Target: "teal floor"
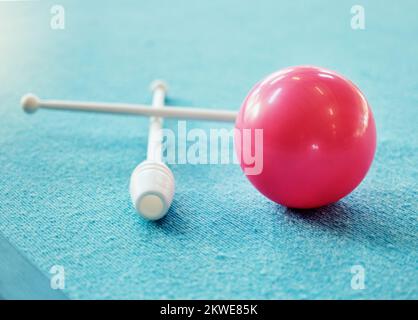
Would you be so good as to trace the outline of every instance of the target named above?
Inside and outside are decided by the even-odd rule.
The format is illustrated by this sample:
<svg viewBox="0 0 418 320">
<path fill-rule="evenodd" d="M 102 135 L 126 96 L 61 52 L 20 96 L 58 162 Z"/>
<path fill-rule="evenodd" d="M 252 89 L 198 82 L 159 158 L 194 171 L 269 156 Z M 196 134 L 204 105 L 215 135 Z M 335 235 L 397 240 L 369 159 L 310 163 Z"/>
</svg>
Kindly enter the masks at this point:
<svg viewBox="0 0 418 320">
<path fill-rule="evenodd" d="M 418 25 L 416 1 L 361 1 L 366 13 L 365 30 L 352 30 L 350 26 L 352 1 L 247 1 L 243 0 L 187 1 L 59 1 L 65 9 L 65 30 L 50 30 L 52 0 L 32 2 L 0 2 L 0 232 L 34 266 L 48 278 L 51 266 L 62 265 L 65 269 L 65 294 L 72 299 L 104 298 L 177 299 L 251 298 L 266 299 L 318 298 L 354 299 L 375 298 L 418 299 L 418 214 Z M 145 222 L 134 212 L 129 199 L 128 185 L 131 171 L 145 156 L 148 123 L 146 118 L 42 111 L 30 117 L 19 108 L 20 96 L 28 91 L 49 98 L 150 103 L 149 83 L 156 78 L 165 79 L 170 85 L 169 102 L 175 105 L 203 106 L 236 110 L 252 85 L 266 75 L 278 69 L 301 64 L 319 65 L 342 73 L 359 86 L 371 104 L 377 125 L 378 141 L 376 157 L 368 176 L 354 192 L 336 204 L 316 210 L 300 212 L 285 208 L 268 201 L 253 188 L 236 165 L 171 165 L 177 181 L 175 200 L 167 218 L 157 223 Z M 365 290 L 353 290 L 351 267 L 360 264 L 365 270 Z M 188 128 L 231 128 L 228 124 L 190 121 Z M 176 129 L 176 121 L 170 119 L 165 126 Z"/>
</svg>

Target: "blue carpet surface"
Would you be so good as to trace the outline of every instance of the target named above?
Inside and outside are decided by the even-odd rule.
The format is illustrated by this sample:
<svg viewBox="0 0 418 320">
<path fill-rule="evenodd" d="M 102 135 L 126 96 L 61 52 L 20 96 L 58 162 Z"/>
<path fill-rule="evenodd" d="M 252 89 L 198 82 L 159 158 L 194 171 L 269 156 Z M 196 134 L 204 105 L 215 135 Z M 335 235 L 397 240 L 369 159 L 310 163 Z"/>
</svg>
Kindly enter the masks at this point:
<svg viewBox="0 0 418 320">
<path fill-rule="evenodd" d="M 417 1 L 360 1 L 366 11 L 366 30 L 351 30 L 351 1 L 245 1 L 241 0 L 189 1 L 60 1 L 66 12 L 65 30 L 50 30 L 50 9 L 54 2 L 41 0 L 34 2 L 0 2 L 0 232 L 47 277 L 52 265 L 65 266 L 66 283 L 65 294 L 74 299 L 99 298 L 201 298 L 257 298 L 261 299 L 318 298 L 356 299 L 373 298 L 418 299 L 418 220 L 418 41 Z M 47 98 L 143 103 L 151 101 L 148 85 L 155 78 L 164 78 L 170 85 L 169 103 L 236 110 L 252 85 L 267 74 L 288 66 L 303 64 L 319 65 L 344 74 L 360 87 L 372 106 L 377 126 L 378 142 L 376 157 L 368 176 L 354 192 L 338 203 L 324 208 L 302 212 L 288 209 L 268 201 L 251 186 L 237 165 L 171 165 L 177 182 L 175 200 L 167 218 L 157 223 L 144 221 L 133 211 L 128 192 L 129 177 L 135 166 L 145 158 L 148 121 L 144 118 L 121 116 L 44 111 L 28 117 L 19 107 L 20 95 L 30 91 Z M 366 273 L 365 290 L 353 290 L 351 267 L 362 265 Z M 188 128 L 231 128 L 228 124 L 188 121 Z M 164 125 L 175 130 L 178 122 L 171 120 Z"/>
</svg>

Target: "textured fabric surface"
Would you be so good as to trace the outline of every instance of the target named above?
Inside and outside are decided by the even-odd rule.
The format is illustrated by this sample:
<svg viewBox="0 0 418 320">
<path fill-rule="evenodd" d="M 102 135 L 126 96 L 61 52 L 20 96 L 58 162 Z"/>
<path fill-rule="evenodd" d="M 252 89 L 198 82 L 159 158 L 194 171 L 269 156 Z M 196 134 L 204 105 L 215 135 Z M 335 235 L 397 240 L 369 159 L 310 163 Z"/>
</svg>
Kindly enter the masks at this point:
<svg viewBox="0 0 418 320">
<path fill-rule="evenodd" d="M 418 298 L 417 246 L 418 150 L 417 128 L 418 114 L 418 26 L 416 1 L 361 1 L 366 11 L 366 29 L 354 31 L 350 27 L 352 1 L 157 1 L 60 1 L 66 11 L 66 29 L 61 31 L 50 30 L 50 7 L 55 3 L 43 0 L 36 2 L 0 2 L 0 232 L 47 276 L 52 265 L 64 265 L 66 274 L 66 294 L 71 298 L 250 298 L 272 299 L 293 298 Z M 318 65 L 340 72 L 355 82 L 366 95 L 373 109 L 378 131 L 377 155 L 368 176 L 354 192 L 338 203 L 321 209 L 306 211 L 291 210 L 268 201 L 253 188 L 236 165 L 172 165 L 177 184 L 174 203 L 167 217 L 158 223 L 144 221 L 133 211 L 128 192 L 129 177 L 135 166 L 145 158 L 148 122 L 146 118 L 44 111 L 28 117 L 19 107 L 20 96 L 30 90 L 46 98 L 134 102 L 150 102 L 149 83 L 156 78 L 163 78 L 170 84 L 170 104 L 213 107 L 237 110 L 246 93 L 256 81 L 275 70 L 288 66 L 303 64 Z M 353 290 L 350 286 L 352 265 L 362 265 L 366 272 L 365 290 Z M 228 124 L 188 121 L 188 128 L 231 128 Z M 164 125 L 176 129 L 176 121 L 170 120 Z"/>
<path fill-rule="evenodd" d="M 43 274 L 39 269 L 34 266 L 15 248 L 11 245 L 9 241 L 0 234 L 0 253 L 2 259 L 0 263 L 0 300 L 65 300 L 66 297 L 61 290 L 54 290 L 51 284 L 51 279 Z"/>
</svg>

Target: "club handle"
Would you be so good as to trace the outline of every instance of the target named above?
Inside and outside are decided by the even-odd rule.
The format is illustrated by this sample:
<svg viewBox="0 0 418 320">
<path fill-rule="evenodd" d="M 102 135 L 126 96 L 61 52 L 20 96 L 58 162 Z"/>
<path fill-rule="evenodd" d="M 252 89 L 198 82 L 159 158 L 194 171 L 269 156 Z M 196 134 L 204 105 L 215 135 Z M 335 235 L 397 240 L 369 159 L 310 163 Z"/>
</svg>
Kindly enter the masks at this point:
<svg viewBox="0 0 418 320">
<path fill-rule="evenodd" d="M 68 101 L 62 100 L 42 100 L 32 94 L 28 94 L 22 97 L 21 102 L 23 109 L 28 113 L 32 113 L 40 109 L 66 110 L 92 112 L 98 112 L 120 114 L 126 114 L 142 116 L 148 116 L 183 119 L 205 120 L 212 121 L 235 122 L 237 111 L 222 110 L 203 108 L 178 107 L 156 108 L 150 108 L 150 106 L 138 104 L 109 103 L 95 102 Z"/>
</svg>

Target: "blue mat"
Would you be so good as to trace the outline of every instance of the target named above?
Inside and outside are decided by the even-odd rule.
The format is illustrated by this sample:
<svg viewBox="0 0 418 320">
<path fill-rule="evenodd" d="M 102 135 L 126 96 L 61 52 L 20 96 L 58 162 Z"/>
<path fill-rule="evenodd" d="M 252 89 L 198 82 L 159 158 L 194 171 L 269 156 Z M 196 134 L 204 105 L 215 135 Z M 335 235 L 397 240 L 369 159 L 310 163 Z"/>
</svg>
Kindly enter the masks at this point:
<svg viewBox="0 0 418 320">
<path fill-rule="evenodd" d="M 61 290 L 62 286 L 58 287 L 57 283 L 63 279 L 65 288 L 65 271 L 63 278 L 57 279 L 57 277 L 50 279 L 32 264 L 14 247 L 0 233 L 0 251 L 2 259 L 0 263 L 0 299 L 15 300 L 63 300 L 67 299 Z M 56 270 L 52 269 L 53 273 L 50 275 L 57 275 Z"/>
<path fill-rule="evenodd" d="M 47 277 L 52 265 L 65 266 L 65 294 L 74 299 L 99 298 L 201 298 L 257 298 L 261 299 L 318 298 L 356 299 L 373 298 L 418 299 L 417 213 L 418 209 L 418 41 L 417 1 L 392 2 L 362 1 L 366 11 L 366 30 L 352 30 L 350 26 L 352 1 L 165 1 L 108 1 L 60 1 L 66 12 L 65 30 L 50 30 L 50 8 L 55 2 L 41 0 L 36 2 L 0 2 L 0 232 Z M 170 104 L 223 108 L 236 110 L 252 85 L 267 74 L 287 66 L 301 64 L 318 65 L 340 72 L 355 82 L 366 95 L 373 109 L 378 131 L 377 155 L 368 176 L 352 194 L 336 204 L 316 210 L 299 212 L 274 204 L 256 192 L 236 165 L 171 165 L 177 181 L 175 200 L 167 218 L 157 223 L 144 221 L 132 210 L 128 190 L 130 173 L 145 156 L 148 122 L 146 118 L 42 111 L 30 117 L 19 108 L 19 97 L 30 90 L 46 98 L 134 102 L 150 102 L 149 83 L 156 78 L 163 78 L 170 84 Z M 365 290 L 353 290 L 351 267 L 361 265 L 365 271 Z M 231 128 L 228 124 L 188 121 L 188 128 Z M 177 122 L 172 120 L 165 123 L 168 128 L 176 128 Z"/>
</svg>

